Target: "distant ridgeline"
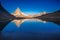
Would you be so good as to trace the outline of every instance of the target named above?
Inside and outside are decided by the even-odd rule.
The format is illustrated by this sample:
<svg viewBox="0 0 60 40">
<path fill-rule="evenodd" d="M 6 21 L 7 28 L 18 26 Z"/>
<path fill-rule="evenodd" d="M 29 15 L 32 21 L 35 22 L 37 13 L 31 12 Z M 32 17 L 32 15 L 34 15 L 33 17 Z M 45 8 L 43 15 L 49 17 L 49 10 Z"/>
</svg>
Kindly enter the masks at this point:
<svg viewBox="0 0 60 40">
<path fill-rule="evenodd" d="M 44 15 L 42 15 L 35 18 L 41 19 L 47 21 L 53 22 L 60 25 L 60 10 L 57 11 L 52 13 L 47 13 Z"/>
</svg>

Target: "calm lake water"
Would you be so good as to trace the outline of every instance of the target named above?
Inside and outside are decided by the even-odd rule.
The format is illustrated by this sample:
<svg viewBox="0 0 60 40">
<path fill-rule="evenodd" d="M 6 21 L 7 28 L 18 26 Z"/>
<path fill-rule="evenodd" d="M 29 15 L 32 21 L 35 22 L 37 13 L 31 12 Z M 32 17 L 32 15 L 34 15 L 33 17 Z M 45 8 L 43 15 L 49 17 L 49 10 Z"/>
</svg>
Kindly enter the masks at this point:
<svg viewBox="0 0 60 40">
<path fill-rule="evenodd" d="M 29 19 L 25 20 L 25 21 L 21 23 L 19 27 L 14 23 L 16 22 L 11 22 L 7 25 L 6 26 L 2 31 L 2 35 L 0 36 L 2 36 L 2 40 L 5 40 L 3 39 L 8 40 L 59 40 L 60 38 L 60 25 L 58 25 L 52 22 L 43 22 L 40 20 L 41 21 L 37 20 L 34 20 Z"/>
</svg>

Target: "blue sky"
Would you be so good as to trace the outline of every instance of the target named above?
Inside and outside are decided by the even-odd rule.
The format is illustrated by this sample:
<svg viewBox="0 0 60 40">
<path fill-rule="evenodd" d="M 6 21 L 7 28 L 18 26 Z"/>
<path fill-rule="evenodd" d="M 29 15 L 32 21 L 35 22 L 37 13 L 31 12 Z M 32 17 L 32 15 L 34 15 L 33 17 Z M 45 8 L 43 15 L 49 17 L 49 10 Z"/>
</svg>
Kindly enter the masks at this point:
<svg viewBox="0 0 60 40">
<path fill-rule="evenodd" d="M 34 14 L 39 13 L 44 11 L 49 12 L 53 12 L 57 10 L 60 10 L 60 0 L 1 0 L 2 5 L 5 9 L 11 13 L 13 13 L 16 9 L 18 6 L 22 12 L 26 14 Z"/>
</svg>

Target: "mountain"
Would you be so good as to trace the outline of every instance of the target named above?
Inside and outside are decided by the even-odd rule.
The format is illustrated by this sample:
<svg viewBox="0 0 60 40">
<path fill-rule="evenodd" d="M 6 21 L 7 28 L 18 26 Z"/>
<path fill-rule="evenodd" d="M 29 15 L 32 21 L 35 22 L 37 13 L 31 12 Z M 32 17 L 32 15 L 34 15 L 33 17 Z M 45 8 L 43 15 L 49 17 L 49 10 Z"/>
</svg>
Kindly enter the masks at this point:
<svg viewBox="0 0 60 40">
<path fill-rule="evenodd" d="M 14 15 L 16 17 L 23 17 L 24 15 L 20 10 L 18 6 L 16 10 L 12 15 Z"/>
<path fill-rule="evenodd" d="M 15 17 L 12 15 L 2 7 L 1 3 L 0 6 L 0 18 L 5 19 L 13 19 Z"/>
<path fill-rule="evenodd" d="M 47 14 L 36 17 L 37 18 L 47 21 L 53 22 L 59 25 L 60 25 L 60 10 L 50 13 L 47 13 Z"/>
<path fill-rule="evenodd" d="M 1 2 L 0 4 L 0 31 L 11 21 L 16 17 L 12 15 L 2 7 Z"/>
</svg>

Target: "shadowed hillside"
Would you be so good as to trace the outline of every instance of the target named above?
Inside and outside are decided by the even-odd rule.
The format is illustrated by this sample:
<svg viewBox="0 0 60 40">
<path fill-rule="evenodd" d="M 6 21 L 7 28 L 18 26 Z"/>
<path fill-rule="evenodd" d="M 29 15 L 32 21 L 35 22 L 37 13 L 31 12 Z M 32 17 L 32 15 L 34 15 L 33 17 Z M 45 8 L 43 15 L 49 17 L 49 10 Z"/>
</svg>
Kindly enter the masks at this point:
<svg viewBox="0 0 60 40">
<path fill-rule="evenodd" d="M 35 18 L 37 18 L 47 21 L 53 22 L 59 25 L 60 25 L 60 10 L 57 11 L 52 13 L 48 13 L 45 15 L 39 16 Z"/>
<path fill-rule="evenodd" d="M 1 2 L 0 4 L 0 31 L 11 21 L 15 18 L 13 15 L 12 15 L 2 7 Z"/>
<path fill-rule="evenodd" d="M 13 19 L 15 17 L 12 15 L 2 7 L 1 2 L 0 5 L 0 20 L 3 19 Z"/>
</svg>

